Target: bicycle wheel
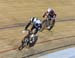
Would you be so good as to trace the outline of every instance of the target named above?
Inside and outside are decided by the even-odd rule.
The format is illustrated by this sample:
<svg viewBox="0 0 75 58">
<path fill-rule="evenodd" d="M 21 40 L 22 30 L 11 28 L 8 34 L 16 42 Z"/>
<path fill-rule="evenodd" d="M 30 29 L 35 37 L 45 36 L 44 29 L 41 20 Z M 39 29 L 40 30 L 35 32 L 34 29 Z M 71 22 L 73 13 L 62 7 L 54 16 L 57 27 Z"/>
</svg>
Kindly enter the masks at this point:
<svg viewBox="0 0 75 58">
<path fill-rule="evenodd" d="M 36 43 L 38 39 L 38 36 L 34 36 L 34 37 L 30 39 L 29 43 L 29 47 L 33 47 Z"/>
<path fill-rule="evenodd" d="M 24 37 L 24 38 L 21 43 L 20 47 L 17 49 L 21 50 L 26 46 L 28 45 L 29 41 L 27 37 Z"/>
</svg>

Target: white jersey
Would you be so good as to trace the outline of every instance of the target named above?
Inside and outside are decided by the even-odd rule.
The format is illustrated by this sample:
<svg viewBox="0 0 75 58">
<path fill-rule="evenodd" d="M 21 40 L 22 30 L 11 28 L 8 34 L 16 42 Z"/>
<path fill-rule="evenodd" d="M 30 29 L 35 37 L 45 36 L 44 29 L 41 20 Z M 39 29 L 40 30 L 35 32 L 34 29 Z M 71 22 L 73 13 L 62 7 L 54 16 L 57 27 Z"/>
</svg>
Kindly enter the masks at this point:
<svg viewBox="0 0 75 58">
<path fill-rule="evenodd" d="M 31 18 L 31 20 L 32 24 L 36 27 L 34 28 L 38 28 L 42 26 L 42 24 L 41 20 L 38 20 L 40 19 L 33 17 L 35 18 Z"/>
<path fill-rule="evenodd" d="M 33 21 L 33 25 L 37 28 L 39 28 L 42 23 L 39 19 L 34 19 Z"/>
<path fill-rule="evenodd" d="M 34 18 L 33 23 L 34 24 L 41 24 L 42 22 L 38 19 Z"/>
</svg>

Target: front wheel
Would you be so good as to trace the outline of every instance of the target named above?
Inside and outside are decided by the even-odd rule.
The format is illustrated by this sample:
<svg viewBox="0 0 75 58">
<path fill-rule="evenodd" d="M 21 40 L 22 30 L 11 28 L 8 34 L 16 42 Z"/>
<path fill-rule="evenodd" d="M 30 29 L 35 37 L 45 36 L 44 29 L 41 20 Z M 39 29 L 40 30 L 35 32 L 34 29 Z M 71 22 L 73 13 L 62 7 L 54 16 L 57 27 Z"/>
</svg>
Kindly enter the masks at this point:
<svg viewBox="0 0 75 58">
<path fill-rule="evenodd" d="M 24 40 L 22 40 L 21 44 L 18 49 L 18 50 L 22 50 L 25 46 L 27 46 L 29 42 L 28 38 L 24 37 Z"/>
</svg>

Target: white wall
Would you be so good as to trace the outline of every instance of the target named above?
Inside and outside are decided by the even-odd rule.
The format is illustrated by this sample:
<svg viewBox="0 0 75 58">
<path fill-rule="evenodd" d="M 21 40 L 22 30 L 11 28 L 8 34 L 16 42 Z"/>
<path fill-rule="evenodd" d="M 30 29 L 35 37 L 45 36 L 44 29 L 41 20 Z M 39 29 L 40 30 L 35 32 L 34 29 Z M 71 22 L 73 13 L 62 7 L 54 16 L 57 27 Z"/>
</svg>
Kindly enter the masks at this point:
<svg viewBox="0 0 75 58">
<path fill-rule="evenodd" d="M 75 48 L 68 48 L 70 49 L 66 49 L 52 53 L 38 57 L 39 58 L 75 58 Z"/>
</svg>

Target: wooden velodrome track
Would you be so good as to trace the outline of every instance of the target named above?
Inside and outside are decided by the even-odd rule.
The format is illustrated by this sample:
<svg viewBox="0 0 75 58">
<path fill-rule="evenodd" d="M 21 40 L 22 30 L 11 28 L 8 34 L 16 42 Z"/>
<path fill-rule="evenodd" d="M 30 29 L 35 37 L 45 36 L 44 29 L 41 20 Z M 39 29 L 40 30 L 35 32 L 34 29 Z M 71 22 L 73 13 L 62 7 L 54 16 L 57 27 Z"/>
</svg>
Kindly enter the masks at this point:
<svg viewBox="0 0 75 58">
<path fill-rule="evenodd" d="M 74 3 L 75 1 L 73 0 L 65 0 L 67 1 L 63 0 L 60 1 L 56 0 L 45 0 L 47 1 L 43 0 L 15 0 L 17 1 L 13 0 L 0 0 L 0 58 L 27 58 L 25 57 L 32 58 L 36 58 L 42 55 L 53 52 L 59 50 L 71 47 L 75 47 L 75 3 Z M 20 44 L 21 41 L 25 35 L 26 34 L 24 34 L 21 32 L 24 28 L 25 24 L 27 23 L 29 18 L 33 16 L 39 17 L 40 19 L 44 19 L 41 17 L 43 13 L 48 7 L 50 7 L 54 8 L 57 14 L 57 17 L 56 24 L 52 31 L 50 32 L 46 30 L 42 31 L 44 32 L 39 32 L 39 38 L 35 46 L 29 49 L 25 48 L 21 51 L 18 51 L 17 49 Z"/>
</svg>

